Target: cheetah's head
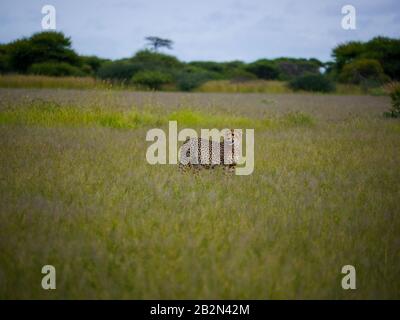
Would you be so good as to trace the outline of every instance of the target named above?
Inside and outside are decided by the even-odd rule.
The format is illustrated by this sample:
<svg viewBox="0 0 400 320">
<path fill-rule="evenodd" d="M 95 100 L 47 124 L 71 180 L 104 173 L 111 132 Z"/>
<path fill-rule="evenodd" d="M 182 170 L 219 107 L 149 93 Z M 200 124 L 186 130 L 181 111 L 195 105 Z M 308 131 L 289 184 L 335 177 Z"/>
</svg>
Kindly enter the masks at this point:
<svg viewBox="0 0 400 320">
<path fill-rule="evenodd" d="M 237 129 L 226 129 L 224 135 L 224 140 L 227 145 L 236 145 L 241 143 L 242 135 L 242 134 L 241 130 Z"/>
</svg>

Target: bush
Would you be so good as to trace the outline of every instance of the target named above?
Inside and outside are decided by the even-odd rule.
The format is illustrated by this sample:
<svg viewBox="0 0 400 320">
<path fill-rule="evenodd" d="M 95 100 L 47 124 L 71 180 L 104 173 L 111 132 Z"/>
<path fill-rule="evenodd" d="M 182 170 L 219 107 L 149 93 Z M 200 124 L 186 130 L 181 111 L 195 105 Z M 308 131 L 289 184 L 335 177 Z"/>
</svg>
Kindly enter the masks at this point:
<svg viewBox="0 0 400 320">
<path fill-rule="evenodd" d="M 80 58 L 81 60 L 88 72 L 86 73 L 90 73 L 93 74 L 97 73 L 100 67 L 105 63 L 109 61 L 110 60 L 100 58 L 96 56 L 80 56 Z M 90 69 L 87 68 L 88 66 Z"/>
<path fill-rule="evenodd" d="M 9 60 L 7 49 L 7 46 L 5 45 L 0 44 L 0 74 L 10 71 Z"/>
<path fill-rule="evenodd" d="M 25 72 L 34 64 L 48 62 L 66 63 L 77 67 L 81 65 L 81 61 L 76 52 L 72 50 L 70 38 L 65 37 L 63 33 L 51 31 L 47 31 L 45 32 L 37 33 L 28 38 L 23 38 L 10 43 L 7 46 L 7 50 L 11 67 L 13 71 L 21 72 Z"/>
<path fill-rule="evenodd" d="M 335 59 L 335 69 L 340 73 L 345 65 L 352 63 L 354 61 L 362 59 L 373 59 L 379 61 L 384 73 L 393 79 L 398 80 L 400 79 L 400 39 L 394 39 L 378 36 L 365 43 L 352 41 L 344 44 L 342 44 L 333 49 L 333 55 Z"/>
<path fill-rule="evenodd" d="M 184 64 L 177 59 L 176 57 L 162 53 L 154 52 L 147 50 L 143 50 L 136 53 L 133 57 L 129 59 L 130 62 L 140 67 L 142 71 L 145 70 L 150 70 L 164 72 L 169 72 L 183 68 Z"/>
<path fill-rule="evenodd" d="M 157 90 L 161 89 L 161 86 L 168 83 L 172 80 L 170 75 L 169 74 L 158 71 L 140 71 L 133 76 L 131 80 L 133 84 L 146 87 L 150 89 Z"/>
<path fill-rule="evenodd" d="M 193 67 L 188 70 L 186 70 L 178 74 L 177 79 L 177 87 L 179 90 L 186 91 L 190 91 L 198 87 L 199 87 L 204 83 L 209 80 L 212 79 L 212 75 L 208 72 L 200 69 L 198 70 L 194 70 L 198 68 Z"/>
<path fill-rule="evenodd" d="M 97 76 L 102 79 L 125 80 L 131 79 L 134 74 L 140 70 L 140 66 L 130 62 L 126 61 L 116 61 L 114 62 L 107 62 L 102 65 L 97 72 Z"/>
<path fill-rule="evenodd" d="M 400 118 L 400 85 L 397 83 L 392 86 L 390 94 L 392 107 L 390 111 L 384 113 L 385 116 L 395 118 Z"/>
<path fill-rule="evenodd" d="M 200 67 L 197 67 L 192 64 L 188 64 L 184 69 L 176 74 L 176 84 L 178 89 L 184 91 L 190 91 L 200 86 L 204 83 L 217 77 L 216 72 L 208 71 Z"/>
<path fill-rule="evenodd" d="M 85 76 L 84 72 L 78 68 L 67 63 L 61 62 L 45 62 L 41 63 L 37 63 L 30 66 L 27 73 L 38 75 L 57 76 Z"/>
<path fill-rule="evenodd" d="M 384 73 L 383 69 L 381 65 L 378 60 L 372 59 L 359 59 L 345 65 L 342 70 L 339 76 L 339 81 L 346 83 L 358 84 L 369 83 L 373 83 L 380 84 L 388 80 L 388 77 Z"/>
<path fill-rule="evenodd" d="M 296 78 L 289 82 L 289 87 L 295 91 L 300 90 L 316 92 L 330 92 L 334 90 L 334 84 L 327 78 L 321 75 L 316 75 L 310 74 Z"/>
<path fill-rule="evenodd" d="M 257 78 L 254 74 L 247 71 L 243 69 L 239 68 L 227 72 L 227 75 L 232 82 L 243 82 L 257 79 Z"/>
<path fill-rule="evenodd" d="M 357 41 L 351 41 L 346 43 L 340 44 L 332 50 L 332 56 L 334 57 L 335 61 L 334 67 L 339 73 L 346 64 L 350 63 L 356 59 L 360 58 L 361 56 L 365 54 L 366 49 L 365 48 L 365 44 L 361 42 Z"/>
<path fill-rule="evenodd" d="M 80 68 L 81 71 L 87 76 L 92 76 L 93 74 L 93 70 L 91 66 L 87 64 L 83 64 Z"/>
<path fill-rule="evenodd" d="M 219 80 L 230 79 L 234 78 L 237 73 L 242 73 L 242 75 L 247 72 L 243 70 L 245 63 L 236 59 L 235 61 L 224 62 L 204 61 L 194 61 L 187 64 L 191 67 L 195 67 L 204 71 L 206 71 L 211 75 L 213 80 Z M 252 79 L 256 78 L 254 74 L 247 73 L 247 78 L 252 78 Z"/>
<path fill-rule="evenodd" d="M 189 63 L 189 65 L 198 68 L 200 68 L 207 71 L 216 73 L 223 74 L 225 70 L 225 67 L 223 63 L 216 62 L 212 61 L 193 61 Z"/>
<path fill-rule="evenodd" d="M 277 79 L 279 76 L 279 72 L 276 66 L 270 61 L 264 59 L 248 64 L 245 68 L 245 70 L 255 75 L 259 78 L 262 79 L 270 80 Z"/>
<path fill-rule="evenodd" d="M 280 80 L 290 80 L 294 78 L 308 74 L 320 74 L 319 68 L 323 65 L 319 60 L 313 59 L 302 59 L 284 58 L 280 58 L 275 60 L 275 62 L 279 71 L 279 76 Z"/>
</svg>

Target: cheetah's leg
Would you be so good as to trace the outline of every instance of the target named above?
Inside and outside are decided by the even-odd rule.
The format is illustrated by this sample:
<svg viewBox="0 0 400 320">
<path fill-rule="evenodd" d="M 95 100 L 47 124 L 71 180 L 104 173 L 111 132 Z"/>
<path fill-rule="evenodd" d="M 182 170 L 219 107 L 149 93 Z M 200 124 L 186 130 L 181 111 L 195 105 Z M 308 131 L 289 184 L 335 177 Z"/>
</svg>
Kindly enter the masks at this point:
<svg viewBox="0 0 400 320">
<path fill-rule="evenodd" d="M 224 172 L 227 174 L 233 174 L 235 172 L 235 168 L 236 166 L 231 164 L 229 165 L 224 166 Z"/>
<path fill-rule="evenodd" d="M 190 165 L 185 165 L 181 163 L 179 165 L 179 170 L 181 173 L 188 172 L 190 169 Z"/>
</svg>

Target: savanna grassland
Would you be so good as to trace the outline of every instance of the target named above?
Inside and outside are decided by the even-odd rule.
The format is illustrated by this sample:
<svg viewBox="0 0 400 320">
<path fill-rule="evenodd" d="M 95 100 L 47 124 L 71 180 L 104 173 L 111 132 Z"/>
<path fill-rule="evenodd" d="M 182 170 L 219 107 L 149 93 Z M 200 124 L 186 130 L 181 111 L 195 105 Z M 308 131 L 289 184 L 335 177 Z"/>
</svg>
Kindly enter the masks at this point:
<svg viewBox="0 0 400 320">
<path fill-rule="evenodd" d="M 108 90 L 0 89 L 0 299 L 52 298 L 193 299 L 311 299 L 343 299 L 400 298 L 400 121 L 381 116 L 391 105 L 388 97 L 297 94 L 274 94 L 146 93 Z M 167 128 L 168 120 L 178 120 L 179 128 L 235 127 L 255 129 L 255 170 L 251 176 L 228 175 L 221 170 L 203 171 L 197 175 L 179 172 L 176 165 L 148 165 L 145 155 L 150 143 L 145 140 L 146 132 L 153 127 Z M 57 272 L 57 289 L 46 291 L 41 288 L 41 267 L 47 264 L 55 265 Z M 341 268 L 349 263 L 357 269 L 357 290 L 343 290 Z"/>
</svg>

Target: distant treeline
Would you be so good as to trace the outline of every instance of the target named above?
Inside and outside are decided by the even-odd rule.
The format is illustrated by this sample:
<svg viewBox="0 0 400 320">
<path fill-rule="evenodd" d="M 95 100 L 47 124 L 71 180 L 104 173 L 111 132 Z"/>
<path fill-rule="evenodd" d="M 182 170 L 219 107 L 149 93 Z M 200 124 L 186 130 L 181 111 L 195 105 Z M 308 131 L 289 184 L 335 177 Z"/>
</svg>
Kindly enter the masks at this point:
<svg viewBox="0 0 400 320">
<path fill-rule="evenodd" d="M 153 50 L 141 50 L 131 57 L 113 61 L 93 56 L 86 56 L 78 55 L 71 47 L 71 39 L 59 32 L 43 32 L 34 34 L 30 37 L 17 40 L 7 44 L 0 44 L 0 73 L 10 73 L 31 74 L 55 76 L 88 76 L 158 90 L 166 86 L 173 86 L 180 90 L 189 91 L 198 87 L 208 80 L 229 80 L 233 82 L 240 82 L 261 79 L 287 81 L 293 90 L 330 91 L 334 89 L 334 82 L 358 84 L 368 86 L 377 86 L 390 80 L 400 80 L 400 40 L 383 37 L 377 37 L 367 42 L 349 42 L 338 46 L 332 50 L 333 61 L 325 63 L 313 58 L 309 59 L 286 58 L 268 59 L 262 59 L 249 63 L 238 61 L 223 62 L 205 61 L 182 62 L 173 56 Z"/>
</svg>

